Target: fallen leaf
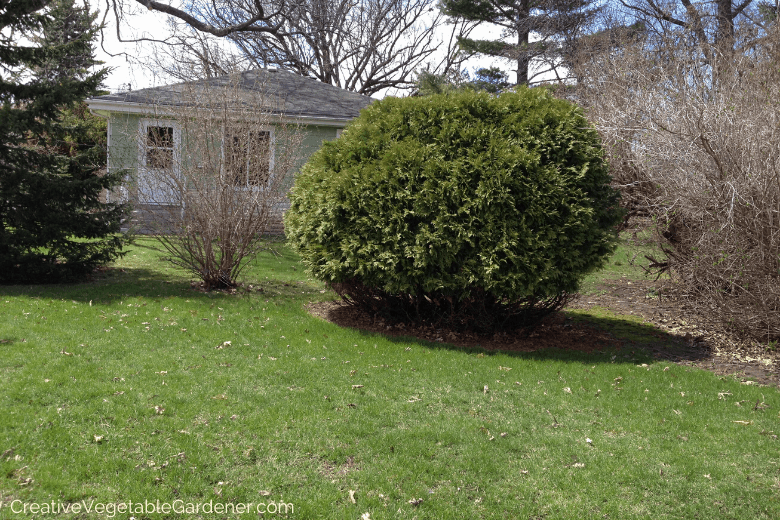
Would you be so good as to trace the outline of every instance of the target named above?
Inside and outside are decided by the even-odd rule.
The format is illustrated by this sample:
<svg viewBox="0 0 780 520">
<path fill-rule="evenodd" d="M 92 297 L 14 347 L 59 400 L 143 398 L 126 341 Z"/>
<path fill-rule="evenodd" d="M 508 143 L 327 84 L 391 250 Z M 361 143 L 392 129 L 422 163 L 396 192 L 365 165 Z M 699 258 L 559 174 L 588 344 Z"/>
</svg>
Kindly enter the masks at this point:
<svg viewBox="0 0 780 520">
<path fill-rule="evenodd" d="M 354 390 L 355 389 L 363 388 L 364 385 L 363 385 L 357 384 L 359 385 L 352 385 L 352 389 Z"/>
<path fill-rule="evenodd" d="M 420 505 L 423 501 L 423 499 L 421 498 L 414 498 L 410 500 L 409 499 L 408 503 L 413 506 L 416 507 Z"/>
<path fill-rule="evenodd" d="M 356 500 L 355 495 L 356 491 L 354 490 L 349 490 L 349 498 L 351 502 L 351 503 L 356 504 Z"/>
<path fill-rule="evenodd" d="M 748 425 L 752 424 L 752 421 L 738 420 L 736 420 L 731 422 L 743 425 Z"/>
</svg>

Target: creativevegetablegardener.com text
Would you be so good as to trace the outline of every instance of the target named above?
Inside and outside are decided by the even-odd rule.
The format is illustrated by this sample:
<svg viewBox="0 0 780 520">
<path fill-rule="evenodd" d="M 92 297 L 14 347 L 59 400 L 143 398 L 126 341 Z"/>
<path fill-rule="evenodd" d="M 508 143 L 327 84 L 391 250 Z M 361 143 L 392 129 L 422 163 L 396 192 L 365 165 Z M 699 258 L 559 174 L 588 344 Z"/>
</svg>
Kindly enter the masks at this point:
<svg viewBox="0 0 780 520">
<path fill-rule="evenodd" d="M 211 501 L 198 503 L 175 500 L 171 502 L 151 501 L 134 502 L 104 503 L 84 500 L 79 502 L 69 503 L 58 502 L 42 503 L 26 503 L 21 500 L 17 499 L 10 502 L 4 503 L 0 500 L 0 510 L 5 506 L 14 514 L 69 514 L 93 513 L 105 515 L 111 518 L 118 514 L 143 514 L 147 515 L 156 513 L 169 514 L 220 514 L 239 515 L 248 513 L 267 514 L 294 514 L 294 505 L 290 503 L 279 502 L 241 503 L 224 503 Z"/>
</svg>

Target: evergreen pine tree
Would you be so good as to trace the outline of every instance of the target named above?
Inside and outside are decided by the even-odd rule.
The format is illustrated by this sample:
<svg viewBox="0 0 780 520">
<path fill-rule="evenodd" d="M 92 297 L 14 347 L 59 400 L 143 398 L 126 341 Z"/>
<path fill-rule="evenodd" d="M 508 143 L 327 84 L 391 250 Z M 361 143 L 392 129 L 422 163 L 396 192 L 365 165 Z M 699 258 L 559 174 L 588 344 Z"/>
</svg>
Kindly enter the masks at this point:
<svg viewBox="0 0 780 520">
<path fill-rule="evenodd" d="M 589 7 L 594 2 L 590 0 L 442 0 L 442 11 L 455 18 L 494 24 L 500 27 L 502 32 L 500 39 L 491 40 L 463 39 L 459 40 L 460 47 L 467 52 L 508 59 L 516 64 L 517 84 L 527 85 L 533 78 L 530 74 L 531 59 L 543 57 L 548 58 L 548 68 L 565 57 L 566 51 L 581 28 L 595 16 L 597 9 Z M 539 39 L 531 43 L 531 33 L 535 34 Z"/>
<path fill-rule="evenodd" d="M 0 283 L 37 283 L 77 279 L 120 255 L 124 240 L 117 234 L 124 209 L 122 205 L 100 203 L 100 193 L 121 183 L 120 174 L 104 174 L 105 152 L 87 135 L 88 125 L 74 124 L 74 118 L 65 118 L 65 111 L 76 109 L 85 98 L 96 93 L 108 70 L 90 71 L 98 63 L 94 57 L 95 17 L 88 8 L 75 5 L 74 0 L 0 0 L 0 222 Z"/>
</svg>

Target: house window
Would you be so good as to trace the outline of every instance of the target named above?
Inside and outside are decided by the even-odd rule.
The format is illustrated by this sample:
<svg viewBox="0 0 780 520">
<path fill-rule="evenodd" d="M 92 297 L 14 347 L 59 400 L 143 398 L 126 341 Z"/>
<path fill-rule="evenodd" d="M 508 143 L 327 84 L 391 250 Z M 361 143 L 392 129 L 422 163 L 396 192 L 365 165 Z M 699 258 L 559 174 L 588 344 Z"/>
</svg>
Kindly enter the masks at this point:
<svg viewBox="0 0 780 520">
<path fill-rule="evenodd" d="M 257 131 L 253 130 L 236 134 L 230 134 L 225 137 L 225 173 L 231 184 L 237 187 L 262 187 L 267 183 L 271 169 L 271 131 Z"/>
<path fill-rule="evenodd" d="M 145 166 L 152 169 L 159 170 L 165 170 L 173 167 L 174 159 L 174 128 L 171 126 L 154 126 L 150 125 L 146 127 L 145 144 Z"/>
<path fill-rule="evenodd" d="M 182 186 L 180 177 L 181 155 L 181 129 L 175 121 L 163 119 L 141 119 L 139 123 L 138 146 L 139 144 L 138 169 L 135 188 L 137 192 L 135 196 L 138 202 L 142 204 L 158 204 L 163 205 L 178 204 L 181 199 L 181 190 Z"/>
</svg>

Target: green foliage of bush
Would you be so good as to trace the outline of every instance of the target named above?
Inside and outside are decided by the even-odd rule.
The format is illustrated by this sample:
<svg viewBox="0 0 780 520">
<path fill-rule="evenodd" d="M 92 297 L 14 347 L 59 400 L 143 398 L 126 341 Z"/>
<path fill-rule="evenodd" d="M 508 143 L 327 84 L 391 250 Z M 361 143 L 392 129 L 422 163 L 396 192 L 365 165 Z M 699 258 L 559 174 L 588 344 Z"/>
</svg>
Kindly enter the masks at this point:
<svg viewBox="0 0 780 520">
<path fill-rule="evenodd" d="M 339 139 L 324 145 L 303 168 L 290 195 L 291 207 L 285 218 L 286 232 L 314 277 L 332 284 L 349 299 L 360 302 L 392 301 L 418 313 L 422 307 L 433 307 L 437 318 L 457 316 L 458 323 L 488 319 L 496 313 L 514 315 L 543 301 L 561 300 L 563 295 L 576 291 L 583 275 L 601 266 L 617 245 L 615 227 L 621 217 L 617 193 L 609 187 L 610 180 L 597 133 L 589 127 L 580 110 L 569 102 L 551 97 L 544 89 L 523 89 L 496 97 L 485 93 L 467 92 L 425 97 L 381 100 L 364 110 Z"/>
</svg>

